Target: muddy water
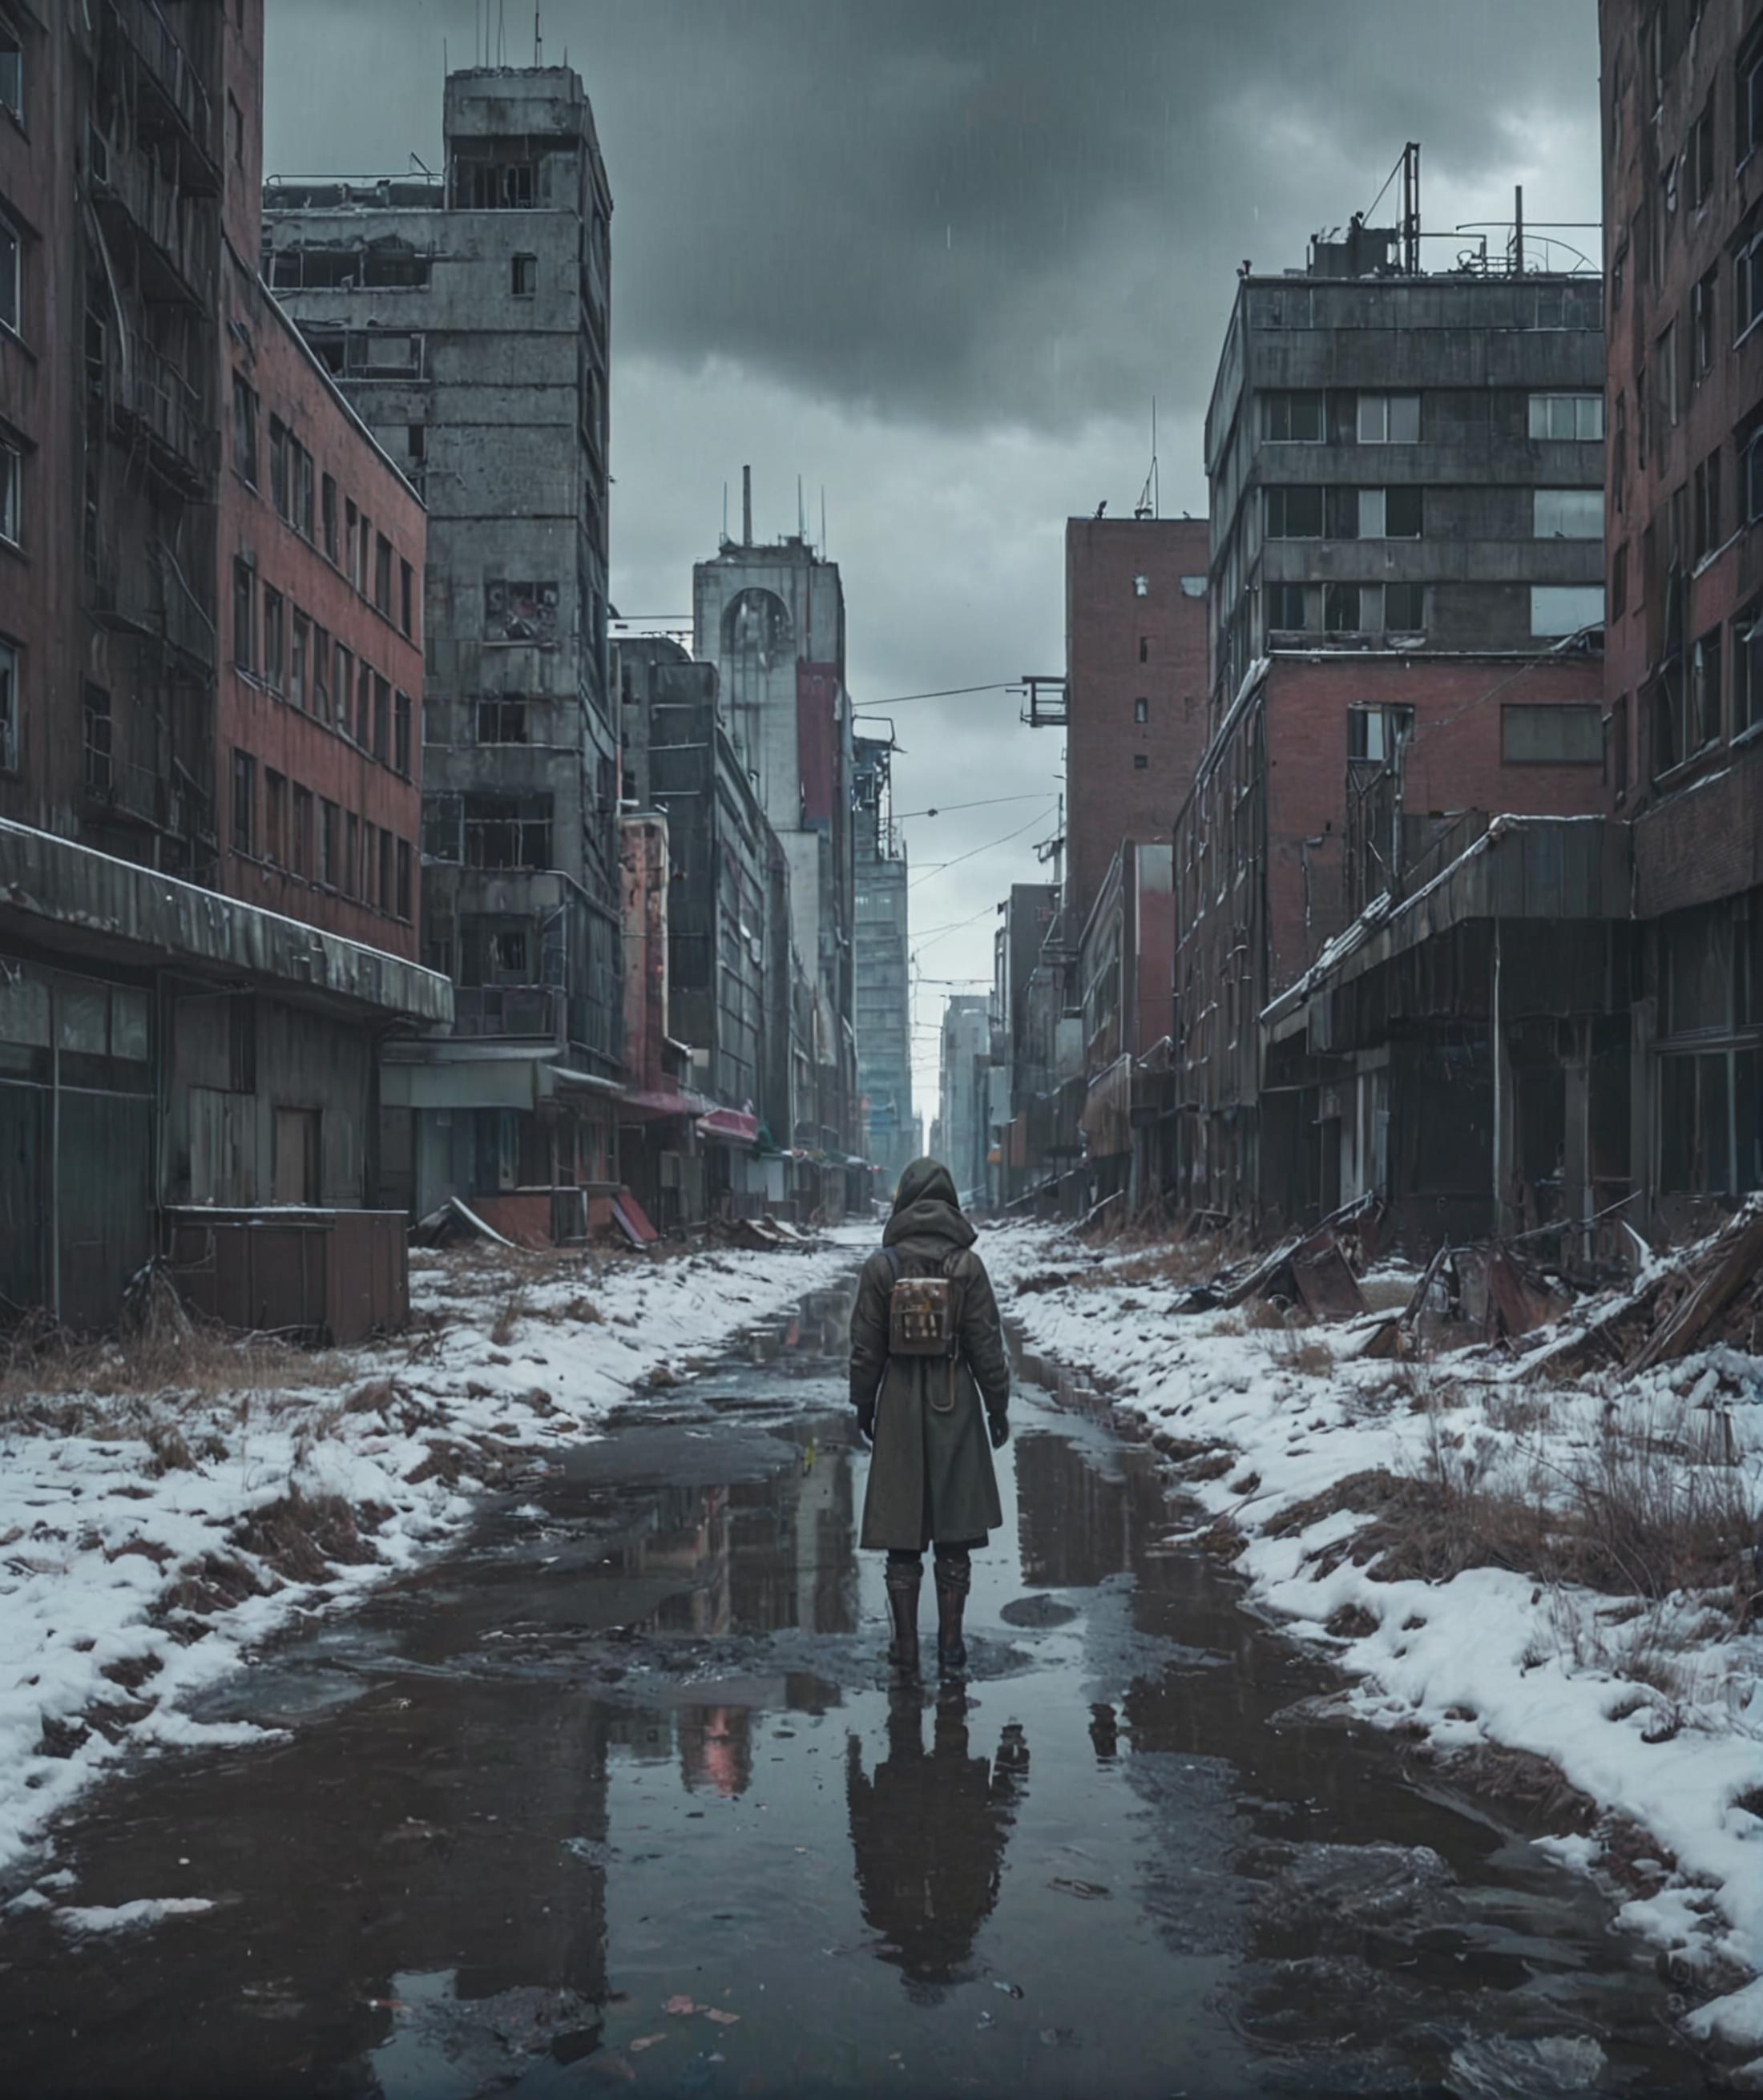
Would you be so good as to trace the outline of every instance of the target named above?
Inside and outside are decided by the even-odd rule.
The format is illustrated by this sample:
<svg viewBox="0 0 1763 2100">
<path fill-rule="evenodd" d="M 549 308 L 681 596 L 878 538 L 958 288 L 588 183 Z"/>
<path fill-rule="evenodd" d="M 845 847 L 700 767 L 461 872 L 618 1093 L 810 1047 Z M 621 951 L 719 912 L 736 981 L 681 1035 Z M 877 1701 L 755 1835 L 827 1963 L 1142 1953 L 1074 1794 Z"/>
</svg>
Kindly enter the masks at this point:
<svg viewBox="0 0 1763 2100">
<path fill-rule="evenodd" d="M 60 1835 L 72 1904 L 196 1895 L 214 1909 L 78 1943 L 39 1912 L 0 1920 L 0 2085 L 15 2093 L 336 2093 L 447 2099 L 493 2092 L 1120 2093 L 1681 2092 L 1702 2089 L 1695 2064 L 1670 2042 L 1664 1993 L 1589 1888 L 1460 1806 L 1407 1784 L 1394 1745 L 1313 1717 L 1328 1680 L 1240 1609 L 1229 1582 L 1165 1542 L 1176 1519 L 1149 1454 L 1043 1394 L 1023 1393 L 1001 1471 L 1005 1526 L 976 1565 L 965 1686 L 890 1688 L 879 1564 L 853 1546 L 865 1461 L 852 1446 L 837 1363 L 845 1304 L 828 1296 L 687 1386 L 651 1397 L 528 1493 L 492 1508 L 464 1548 L 349 1620 L 279 1650 L 205 1711 L 284 1728 L 272 1745 L 161 1759 L 108 1789 Z"/>
</svg>

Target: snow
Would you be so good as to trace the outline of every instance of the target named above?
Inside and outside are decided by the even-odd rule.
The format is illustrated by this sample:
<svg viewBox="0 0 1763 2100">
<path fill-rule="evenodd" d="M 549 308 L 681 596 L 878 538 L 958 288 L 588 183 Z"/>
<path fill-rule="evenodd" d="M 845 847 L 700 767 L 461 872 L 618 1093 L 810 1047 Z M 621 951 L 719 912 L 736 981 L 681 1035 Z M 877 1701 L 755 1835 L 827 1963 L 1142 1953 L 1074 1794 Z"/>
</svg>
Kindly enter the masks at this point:
<svg viewBox="0 0 1763 2100">
<path fill-rule="evenodd" d="M 390 1343 L 316 1362 L 312 1387 L 260 1390 L 245 1373 L 236 1390 L 104 1397 L 58 1392 L 14 1404 L 0 1423 L 0 1870 L 12 1883 L 44 1863 L 47 1824 L 122 1754 L 273 1740 L 249 1723 L 199 1723 L 183 1710 L 193 1696 L 240 1668 L 265 1641 L 303 1617 L 347 1606 L 457 1534 L 484 1484 L 510 1485 L 594 1432 L 609 1410 L 849 1269 L 855 1246 L 874 1244 L 872 1226 L 853 1229 L 811 1253 L 721 1251 L 666 1258 L 510 1255 L 494 1250 L 412 1255 L 413 1332 Z M 241 1525 L 293 1494 L 311 1504 L 332 1496 L 358 1514 L 362 1560 L 278 1568 L 239 1535 Z M 231 1577 L 223 1595 L 173 1594 L 208 1563 Z M 151 1440 L 172 1430 L 192 1459 L 166 1470 Z"/>
<path fill-rule="evenodd" d="M 215 1908 L 212 1899 L 198 1898 L 137 1899 L 117 1907 L 63 1907 L 55 1912 L 55 1921 L 66 1930 L 77 1935 L 91 1935 L 137 1930 L 156 1925 L 167 1917 L 202 1914 Z"/>
<path fill-rule="evenodd" d="M 1624 1893 L 1620 1917 L 1717 1995 L 1694 2017 L 1694 2031 L 1735 2048 L 1763 2049 L 1763 1983 L 1730 1987 L 1763 1967 L 1763 1819 L 1739 1802 L 1763 1809 L 1763 1641 L 1699 1594 L 1624 1600 L 1508 1566 L 1467 1566 L 1448 1579 L 1381 1579 L 1345 1549 L 1368 1512 L 1304 1513 L 1283 1537 L 1272 1528 L 1297 1505 L 1361 1472 L 1419 1482 L 1441 1468 L 1462 1488 L 1554 1498 L 1597 1453 L 1608 1421 L 1669 1450 L 1718 1428 L 1738 1462 L 1730 1470 L 1673 1459 L 1677 1475 L 1718 1471 L 1754 1513 L 1763 1501 L 1763 1361 L 1721 1348 L 1616 1384 L 1521 1385 L 1522 1365 L 1476 1350 L 1412 1366 L 1350 1358 L 1350 1326 L 1261 1326 L 1249 1311 L 1182 1315 L 1175 1309 L 1188 1285 L 1127 1254 L 1100 1255 L 1051 1227 L 1015 1226 L 987 1232 L 980 1245 L 1005 1309 L 1028 1351 L 1086 1380 L 1172 1449 L 1173 1462 L 1223 1451 L 1229 1467 L 1185 1484 L 1199 1510 L 1191 1536 L 1228 1518 L 1246 1542 L 1236 1563 L 1255 1604 L 1331 1653 L 1354 1682 L 1350 1707 L 1368 1719 L 1418 1730 L 1443 1754 L 1500 1747 L 1544 1757 L 1606 1812 L 1593 1838 L 1564 1832 L 1545 1841 L 1553 1857 L 1611 1878 Z M 1617 1873 L 1612 1842 L 1627 1824 L 1645 1832 L 1658 1865 Z M 1071 1280 L 1042 1288 L 1049 1270 Z"/>
</svg>

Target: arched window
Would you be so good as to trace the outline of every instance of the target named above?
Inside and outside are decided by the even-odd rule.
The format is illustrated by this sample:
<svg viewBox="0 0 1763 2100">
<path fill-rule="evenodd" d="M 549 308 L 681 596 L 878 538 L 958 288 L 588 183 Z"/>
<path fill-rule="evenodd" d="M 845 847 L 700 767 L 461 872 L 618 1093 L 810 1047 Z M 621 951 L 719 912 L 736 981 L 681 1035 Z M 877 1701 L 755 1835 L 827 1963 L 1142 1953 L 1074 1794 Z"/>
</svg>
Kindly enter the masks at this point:
<svg viewBox="0 0 1763 2100">
<path fill-rule="evenodd" d="M 774 592 L 758 587 L 749 587 L 736 593 L 725 610 L 722 622 L 722 653 L 728 657 L 757 660 L 760 667 L 767 671 L 789 655 L 792 641 L 792 625 L 787 606 Z"/>
</svg>

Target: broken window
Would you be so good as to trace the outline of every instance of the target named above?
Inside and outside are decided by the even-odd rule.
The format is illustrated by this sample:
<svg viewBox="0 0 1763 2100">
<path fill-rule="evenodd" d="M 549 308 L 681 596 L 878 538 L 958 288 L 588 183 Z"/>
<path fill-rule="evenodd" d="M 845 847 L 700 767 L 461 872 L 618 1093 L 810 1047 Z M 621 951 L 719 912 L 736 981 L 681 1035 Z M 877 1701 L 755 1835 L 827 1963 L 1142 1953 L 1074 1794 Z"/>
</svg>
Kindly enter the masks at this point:
<svg viewBox="0 0 1763 2100">
<path fill-rule="evenodd" d="M 255 760 L 248 753 L 234 749 L 232 762 L 232 846 L 236 852 L 249 857 L 254 849 Z"/>
<path fill-rule="evenodd" d="M 480 699 L 476 708 L 475 741 L 479 744 L 525 744 L 528 740 L 528 704 L 524 696 L 513 695 Z"/>
<path fill-rule="evenodd" d="M 1275 487 L 1266 490 L 1267 537 L 1270 539 L 1319 538 L 1324 536 L 1324 492 L 1320 487 Z"/>
<path fill-rule="evenodd" d="M 528 933 L 524 929 L 494 933 L 492 943 L 493 965 L 497 976 L 503 980 L 524 983 L 530 981 L 529 941 Z"/>
<path fill-rule="evenodd" d="M 1424 584 L 1411 582 L 1383 585 L 1383 628 L 1386 632 L 1418 633 L 1425 628 Z"/>
<path fill-rule="evenodd" d="M 1693 751 L 1718 741 L 1722 732 L 1721 679 L 1721 634 L 1717 626 L 1695 641 L 1690 652 L 1686 748 Z"/>
<path fill-rule="evenodd" d="M 1695 470 L 1692 483 L 1692 558 L 1698 562 L 1714 550 L 1721 543 L 1721 453 L 1717 446 Z"/>
<path fill-rule="evenodd" d="M 1376 587 L 1347 584 L 1328 584 L 1324 589 L 1324 629 L 1329 633 L 1366 632 L 1362 600 L 1375 593 Z"/>
<path fill-rule="evenodd" d="M 426 859 L 457 864 L 463 858 L 462 796 L 458 792 L 432 792 L 423 795 L 422 850 Z"/>
<path fill-rule="evenodd" d="M 1732 735 L 1734 741 L 1763 726 L 1763 598 L 1751 600 L 1732 622 Z"/>
<path fill-rule="evenodd" d="M 462 818 L 466 865 L 485 869 L 543 868 L 550 865 L 552 796 L 542 794 L 515 796 L 470 793 L 462 797 Z"/>
<path fill-rule="evenodd" d="M 1272 391 L 1265 395 L 1265 430 L 1267 441 L 1321 443 L 1326 439 L 1325 396 L 1320 390 Z"/>
<path fill-rule="evenodd" d="M 1686 755 L 1685 729 L 1682 717 L 1684 686 L 1682 662 L 1681 657 L 1665 667 L 1648 690 L 1648 702 L 1652 744 L 1652 770 L 1655 779 L 1663 777 L 1680 764 Z"/>
<path fill-rule="evenodd" d="M 1591 442 L 1602 440 L 1604 435 L 1604 401 L 1601 393 L 1532 394 L 1528 398 L 1528 428 L 1530 438 L 1538 440 Z"/>
<path fill-rule="evenodd" d="M 110 694 L 104 689 L 89 683 L 84 689 L 83 721 L 84 782 L 89 793 L 107 796 L 113 787 L 113 728 Z"/>
<path fill-rule="evenodd" d="M 1365 394 L 1358 396 L 1356 416 L 1356 435 L 1359 443 L 1416 443 L 1420 437 L 1420 396 L 1415 393 L 1389 394 Z"/>
<path fill-rule="evenodd" d="M 1662 1192 L 1734 1196 L 1747 1194 L 1763 1185 L 1763 1133 L 1760 1134 L 1759 1097 L 1763 1090 L 1763 1052 L 1747 1048 L 1666 1056 L 1660 1059 L 1659 1155 Z"/>
<path fill-rule="evenodd" d="M 1590 585 L 1532 585 L 1531 590 L 1531 633 L 1540 638 L 1563 638 L 1602 624 L 1604 616 L 1603 588 L 1601 584 Z"/>
<path fill-rule="evenodd" d="M 1538 488 L 1533 491 L 1533 534 L 1538 538 L 1600 539 L 1603 534 L 1603 496 L 1602 488 Z"/>
<path fill-rule="evenodd" d="M 1266 624 L 1270 631 L 1302 631 L 1306 628 L 1306 593 L 1302 584 L 1277 583 L 1266 585 Z"/>
<path fill-rule="evenodd" d="M 254 488 L 258 483 L 257 396 L 242 376 L 236 373 L 233 377 L 232 413 L 232 457 L 235 470 Z"/>
<path fill-rule="evenodd" d="M 1393 757 L 1398 747 L 1412 729 L 1413 709 L 1407 706 L 1353 706 L 1347 710 L 1347 742 L 1349 759 L 1381 765 Z"/>
<path fill-rule="evenodd" d="M 1501 706 L 1501 761 L 1509 764 L 1603 764 L 1603 721 L 1597 704 L 1520 703 Z"/>
<path fill-rule="evenodd" d="M 484 641 L 488 643 L 525 643 L 544 646 L 554 646 L 557 639 L 559 591 L 556 581 L 525 582 L 487 580 L 485 585 Z M 766 593 L 742 593 L 744 597 Z"/>
<path fill-rule="evenodd" d="M 457 200 L 460 208 L 470 210 L 532 209 L 535 201 L 535 167 L 530 161 L 510 162 L 464 162 L 457 167 L 456 180 L 463 194 Z"/>
<path fill-rule="evenodd" d="M 1421 538 L 1423 524 L 1423 492 L 1420 486 L 1390 488 L 1383 492 L 1385 501 L 1385 536 L 1390 538 Z"/>
<path fill-rule="evenodd" d="M 531 254 L 516 254 L 512 259 L 511 293 L 515 297 L 532 297 L 536 295 L 538 287 L 538 257 Z"/>
</svg>

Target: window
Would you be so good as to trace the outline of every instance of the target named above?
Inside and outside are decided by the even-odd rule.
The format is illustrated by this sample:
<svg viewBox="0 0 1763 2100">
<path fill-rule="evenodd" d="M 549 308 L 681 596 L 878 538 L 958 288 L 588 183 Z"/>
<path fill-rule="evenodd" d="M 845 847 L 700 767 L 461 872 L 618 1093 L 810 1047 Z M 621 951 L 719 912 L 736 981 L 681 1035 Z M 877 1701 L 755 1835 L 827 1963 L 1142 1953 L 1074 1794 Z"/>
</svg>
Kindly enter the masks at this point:
<svg viewBox="0 0 1763 2100">
<path fill-rule="evenodd" d="M 86 685 L 83 698 L 83 745 L 85 784 L 89 793 L 106 796 L 113 788 L 113 725 L 110 694 L 95 685 Z"/>
<path fill-rule="evenodd" d="M 1675 320 L 1668 325 L 1657 339 L 1654 362 L 1657 406 L 1664 427 L 1675 427 L 1680 415 L 1677 357 L 1677 329 Z"/>
<path fill-rule="evenodd" d="M 254 610 L 255 592 L 254 571 L 248 562 L 236 558 L 234 564 L 233 594 L 233 660 L 236 668 L 250 674 L 254 672 Z"/>
<path fill-rule="evenodd" d="M 525 743 L 529 741 L 528 704 L 524 697 L 513 695 L 479 700 L 476 710 L 475 743 L 481 744 Z"/>
<path fill-rule="evenodd" d="M 401 560 L 400 566 L 400 625 L 401 632 L 407 637 L 412 637 L 413 624 L 413 569 L 409 562 Z"/>
<path fill-rule="evenodd" d="M 1694 471 L 1692 479 L 1691 543 L 1692 559 L 1699 561 L 1721 545 L 1721 452 L 1717 447 Z"/>
<path fill-rule="evenodd" d="M 1693 366 L 1695 378 L 1699 384 L 1712 367 L 1716 340 L 1716 307 L 1717 267 L 1710 269 L 1698 282 L 1692 291 Z"/>
<path fill-rule="evenodd" d="M 378 880 L 374 901 L 381 911 L 390 912 L 392 906 L 392 835 L 389 830 L 382 828 L 378 832 L 377 844 Z"/>
<path fill-rule="evenodd" d="M 312 456 L 302 446 L 294 443 L 292 448 L 294 467 L 294 523 L 297 530 L 310 543 L 314 532 L 314 468 Z"/>
<path fill-rule="evenodd" d="M 391 699 L 391 689 L 388 680 L 376 673 L 373 681 L 373 751 L 374 757 L 384 765 L 389 760 Z"/>
<path fill-rule="evenodd" d="M 1613 704 L 1608 726 L 1608 748 L 1611 755 L 1612 785 L 1619 799 L 1626 794 L 1629 779 L 1629 705 L 1627 695 L 1621 696 Z"/>
<path fill-rule="evenodd" d="M 0 214 L 0 324 L 15 334 L 22 333 L 22 241 L 17 230 L 3 214 Z"/>
<path fill-rule="evenodd" d="M 233 374 L 232 414 L 232 456 L 235 470 L 254 488 L 258 484 L 257 397 L 250 386 L 241 374 Z"/>
<path fill-rule="evenodd" d="M 1533 534 L 1536 538 L 1601 539 L 1603 529 L 1603 496 L 1601 488 L 1536 488 L 1533 492 Z"/>
<path fill-rule="evenodd" d="M 242 107 L 229 91 L 227 108 L 228 139 L 232 160 L 236 166 L 242 168 L 244 162 L 245 121 Z"/>
<path fill-rule="evenodd" d="M 1142 754 L 1135 754 L 1133 759 L 1133 769 L 1136 771 L 1142 771 L 1148 770 L 1148 756 Z"/>
<path fill-rule="evenodd" d="M 544 868 L 550 864 L 552 797 L 544 794 L 520 796 L 468 794 L 462 797 L 465 864 L 480 868 Z"/>
<path fill-rule="evenodd" d="M 401 921 L 409 923 L 412 915 L 413 876 L 411 849 L 409 841 L 401 838 L 396 841 L 396 893 L 395 909 L 395 916 Z"/>
<path fill-rule="evenodd" d="M 1146 697 L 1135 698 L 1133 704 L 1133 718 L 1136 724 L 1148 724 L 1149 700 Z"/>
<path fill-rule="evenodd" d="M 278 515 L 285 520 L 291 518 L 291 506 L 288 451 L 289 437 L 285 426 L 277 417 L 271 416 L 268 426 L 272 503 Z"/>
<path fill-rule="evenodd" d="M 407 459 L 413 469 L 419 469 L 426 463 L 426 424 L 413 423 L 408 426 L 406 436 Z"/>
<path fill-rule="evenodd" d="M 426 859 L 457 864 L 463 858 L 462 795 L 445 792 L 425 794 L 422 799 L 422 851 Z"/>
<path fill-rule="evenodd" d="M 1733 249 L 1733 326 L 1735 342 L 1742 339 L 1763 315 L 1763 225 L 1752 223 Z"/>
<path fill-rule="evenodd" d="M 1763 516 L 1763 415 L 1755 415 L 1734 433 L 1734 446 L 1739 481 L 1738 492 L 1740 519 L 1743 523 L 1754 523 Z"/>
<path fill-rule="evenodd" d="M 333 691 L 336 726 L 339 733 L 346 737 L 351 735 L 351 711 L 353 663 L 353 655 L 340 640 L 334 644 L 334 675 Z"/>
<path fill-rule="evenodd" d="M 1616 549 L 1611 562 L 1610 582 L 1609 615 L 1612 620 L 1622 618 L 1627 611 L 1628 546 L 1626 541 Z"/>
<path fill-rule="evenodd" d="M 263 593 L 263 676 L 270 690 L 279 692 L 283 689 L 285 667 L 285 602 L 281 593 L 266 585 Z"/>
<path fill-rule="evenodd" d="M 455 205 L 469 210 L 531 209 L 534 203 L 534 167 L 530 161 L 504 163 L 468 163 L 457 170 L 455 179 Z"/>
<path fill-rule="evenodd" d="M 1324 534 L 1324 492 L 1320 487 L 1272 487 L 1266 491 L 1267 538 L 1273 539 L 1319 538 Z"/>
<path fill-rule="evenodd" d="M 1412 582 L 1384 585 L 1384 628 L 1386 632 L 1418 633 L 1425 628 L 1424 585 Z"/>
<path fill-rule="evenodd" d="M 358 513 L 353 500 L 346 500 L 343 570 L 351 582 L 358 582 Z"/>
<path fill-rule="evenodd" d="M 320 523 L 323 551 L 334 564 L 338 562 L 338 554 L 337 503 L 337 486 L 332 476 L 325 474 L 320 479 Z"/>
<path fill-rule="evenodd" d="M 318 844 L 318 880 L 322 886 L 334 889 L 338 886 L 338 805 L 330 800 L 320 797 Z"/>
<path fill-rule="evenodd" d="M 329 725 L 332 717 L 331 697 L 329 681 L 331 664 L 331 640 L 327 630 L 314 622 L 311 661 L 312 710 L 316 718 Z"/>
<path fill-rule="evenodd" d="M 267 768 L 264 777 L 264 858 L 275 866 L 284 867 L 287 864 L 287 782 L 285 775 Z"/>
<path fill-rule="evenodd" d="M 412 737 L 412 701 L 408 693 L 400 690 L 395 695 L 394 707 L 394 769 L 400 776 L 407 779 L 411 776 L 413 752 Z"/>
<path fill-rule="evenodd" d="M 1689 749 L 1699 749 L 1720 740 L 1723 729 L 1721 697 L 1721 634 L 1717 627 L 1695 641 L 1690 655 L 1687 728 Z"/>
<path fill-rule="evenodd" d="M 365 660 L 357 658 L 356 667 L 355 740 L 365 752 L 370 747 L 373 673 Z"/>
<path fill-rule="evenodd" d="M 1349 759 L 1380 764 L 1388 761 L 1412 726 L 1413 709 L 1407 706 L 1354 706 L 1350 707 L 1347 712 L 1347 742 Z"/>
<path fill-rule="evenodd" d="M 1381 490 L 1360 491 L 1360 536 L 1368 538 L 1419 538 L 1422 536 L 1423 492 L 1419 487 L 1396 487 Z M 1375 500 L 1368 523 L 1368 499 Z"/>
<path fill-rule="evenodd" d="M 1141 664 L 1147 663 L 1149 652 L 1148 645 L 1148 638 L 1141 635 L 1138 638 L 1138 660 Z"/>
<path fill-rule="evenodd" d="M 1763 137 L 1763 33 L 1754 33 L 1741 48 L 1736 64 L 1736 90 L 1734 115 L 1734 163 L 1743 165 Z"/>
<path fill-rule="evenodd" d="M 1277 583 L 1266 585 L 1267 625 L 1270 631 L 1302 631 L 1307 626 L 1305 588 L 1301 584 Z"/>
<path fill-rule="evenodd" d="M 377 535 L 375 544 L 373 580 L 373 602 L 377 608 L 389 619 L 392 611 L 391 594 L 392 585 L 392 549 L 391 542 L 383 534 Z"/>
<path fill-rule="evenodd" d="M 288 691 L 288 697 L 294 705 L 304 711 L 307 704 L 307 684 L 311 626 L 308 616 L 296 609 L 293 614 Z"/>
<path fill-rule="evenodd" d="M 1531 591 L 1531 633 L 1536 638 L 1557 638 L 1574 635 L 1584 629 L 1602 624 L 1604 615 L 1602 586 L 1599 585 L 1532 585 Z"/>
<path fill-rule="evenodd" d="M 351 811 L 345 813 L 342 857 L 340 875 L 340 886 L 345 896 L 357 897 L 360 894 L 360 821 L 356 813 Z"/>
<path fill-rule="evenodd" d="M 250 754 L 234 749 L 232 764 L 232 843 L 235 852 L 249 856 L 254 850 L 255 785 L 255 761 Z"/>
<path fill-rule="evenodd" d="M 1362 596 L 1370 594 L 1365 587 L 1348 584 L 1328 584 L 1324 588 L 1324 629 L 1329 633 L 1363 632 Z"/>
<path fill-rule="evenodd" d="M 1502 761 L 1509 764 L 1603 764 L 1603 722 L 1597 704 L 1505 704 L 1501 709 Z"/>
<path fill-rule="evenodd" d="M 1265 433 L 1267 441 L 1321 443 L 1326 439 L 1325 398 L 1320 390 L 1271 392 L 1266 395 Z"/>
<path fill-rule="evenodd" d="M 16 448 L 0 439 L 0 538 L 15 545 L 21 542 L 23 456 Z"/>
<path fill-rule="evenodd" d="M 22 121 L 24 115 L 24 77 L 23 47 L 20 34 L 3 20 L 0 20 L 0 104 Z"/>
<path fill-rule="evenodd" d="M 19 764 L 19 733 L 21 676 L 21 653 L 16 644 L 0 637 L 0 770 L 14 770 Z"/>
<path fill-rule="evenodd" d="M 1136 575 L 1133 579 L 1133 593 L 1136 597 L 1142 598 L 1148 595 L 1148 587 L 1147 578 L 1143 575 Z"/>
<path fill-rule="evenodd" d="M 1358 397 L 1356 432 L 1359 443 L 1413 443 L 1420 439 L 1420 396 L 1416 393 L 1398 394 L 1362 394 Z"/>
<path fill-rule="evenodd" d="M 1734 741 L 1763 726 L 1763 598 L 1752 600 L 1732 621 L 1731 630 L 1732 737 Z"/>
<path fill-rule="evenodd" d="M 512 259 L 511 292 L 515 297 L 532 297 L 537 294 L 538 282 L 538 258 L 535 254 L 516 254 Z"/>
<path fill-rule="evenodd" d="M 1604 402 L 1602 394 L 1531 394 L 1528 400 L 1528 431 L 1531 439 L 1549 440 L 1601 441 L 1604 435 Z"/>
<path fill-rule="evenodd" d="M 312 790 L 297 785 L 292 790 L 289 856 L 292 871 L 301 878 L 310 880 L 313 872 L 314 818 L 314 798 Z"/>
</svg>

